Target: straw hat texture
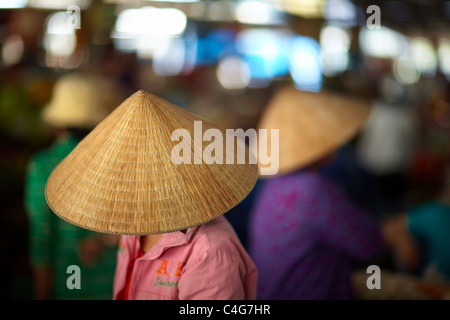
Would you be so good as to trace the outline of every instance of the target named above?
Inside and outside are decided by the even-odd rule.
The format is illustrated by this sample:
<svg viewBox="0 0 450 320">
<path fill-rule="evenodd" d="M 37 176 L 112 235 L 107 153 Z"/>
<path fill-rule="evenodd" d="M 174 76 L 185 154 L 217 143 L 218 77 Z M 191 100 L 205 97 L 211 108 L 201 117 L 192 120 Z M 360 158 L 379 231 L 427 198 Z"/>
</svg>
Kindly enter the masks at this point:
<svg viewBox="0 0 450 320">
<path fill-rule="evenodd" d="M 64 76 L 59 79 L 55 85 L 50 103 L 46 105 L 42 113 L 42 117 L 45 122 L 51 125 L 58 127 L 91 128 L 94 127 L 107 116 L 109 111 L 102 101 L 99 93 L 101 88 L 99 82 L 86 75 L 77 73 L 73 73 Z"/>
<path fill-rule="evenodd" d="M 208 222 L 224 213 L 244 199 L 256 183 L 258 172 L 256 161 L 251 165 L 249 160 L 242 164 L 225 164 L 206 164 L 203 160 L 200 164 L 188 163 L 175 164 L 172 160 L 171 153 L 174 146 L 182 142 L 191 144 L 191 157 L 211 142 L 204 143 L 194 148 L 194 121 L 202 121 L 204 131 L 215 126 L 183 109 L 174 105 L 155 95 L 139 90 L 127 99 L 81 141 L 73 151 L 57 166 L 48 179 L 46 187 L 46 198 L 49 205 L 56 214 L 71 223 L 95 231 L 116 234 L 155 234 L 181 230 Z M 172 141 L 171 137 L 174 129 L 186 129 L 190 134 L 191 139 Z M 245 152 L 249 152 L 248 148 L 235 140 L 235 146 L 245 148 Z"/>
<path fill-rule="evenodd" d="M 308 92 L 300 91 L 292 86 L 287 86 L 280 89 L 269 102 L 260 120 L 259 129 L 268 129 L 268 150 L 271 150 L 270 129 L 279 129 L 279 169 L 276 176 L 288 173 L 311 164 L 330 153 L 344 144 L 358 132 L 365 122 L 370 112 L 370 106 L 368 102 L 328 92 Z M 260 169 L 268 166 L 259 163 Z"/>
</svg>

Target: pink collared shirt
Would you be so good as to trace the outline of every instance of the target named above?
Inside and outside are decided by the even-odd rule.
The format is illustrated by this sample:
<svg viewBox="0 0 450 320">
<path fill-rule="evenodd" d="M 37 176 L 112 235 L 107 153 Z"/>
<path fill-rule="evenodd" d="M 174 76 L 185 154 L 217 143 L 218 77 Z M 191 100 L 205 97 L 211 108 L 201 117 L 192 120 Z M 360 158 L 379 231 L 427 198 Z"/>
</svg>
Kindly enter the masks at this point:
<svg viewBox="0 0 450 320">
<path fill-rule="evenodd" d="M 241 244 L 231 225 L 222 215 L 221 216 L 211 222 L 200 226 L 187 229 L 185 233 L 178 231 L 164 234 L 162 238 L 148 251 L 141 257 L 136 259 L 133 267 L 129 293 L 129 300 L 256 300 L 257 271 L 253 262 Z M 118 258 L 114 283 L 114 299 L 117 299 L 126 284 L 128 264 L 138 256 L 140 245 L 139 236 L 122 236 L 118 254 Z"/>
</svg>

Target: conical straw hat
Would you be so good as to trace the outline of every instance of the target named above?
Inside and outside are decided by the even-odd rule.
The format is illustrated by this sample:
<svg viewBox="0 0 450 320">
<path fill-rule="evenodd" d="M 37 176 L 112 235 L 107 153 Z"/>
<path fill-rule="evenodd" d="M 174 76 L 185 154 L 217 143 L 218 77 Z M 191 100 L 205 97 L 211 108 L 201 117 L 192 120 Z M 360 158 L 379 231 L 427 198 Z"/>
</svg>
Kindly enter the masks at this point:
<svg viewBox="0 0 450 320">
<path fill-rule="evenodd" d="M 242 164 L 225 164 L 207 164 L 203 161 L 199 164 L 173 163 L 171 154 L 173 147 L 181 142 L 192 144 L 191 155 L 194 160 L 194 154 L 210 142 L 201 145 L 194 150 L 195 140 L 194 121 L 202 121 L 203 130 L 215 127 L 210 123 L 154 95 L 140 90 L 127 99 L 86 137 L 77 146 L 55 169 L 49 177 L 46 187 L 46 198 L 49 205 L 56 214 L 71 223 L 95 231 L 117 234 L 154 234 L 181 230 L 207 222 L 224 213 L 244 199 L 254 186 L 258 173 L 256 161 L 251 165 L 249 160 Z M 172 141 L 171 136 L 175 129 L 186 129 L 190 134 L 191 139 Z M 237 147 L 242 146 L 249 152 L 245 145 L 236 143 Z"/>
<path fill-rule="evenodd" d="M 268 150 L 272 150 L 270 129 L 279 129 L 279 139 L 278 143 L 279 153 L 278 175 L 282 175 L 311 164 L 335 150 L 352 138 L 360 129 L 368 117 L 370 110 L 370 106 L 367 102 L 328 92 L 319 93 L 298 91 L 295 87 L 288 86 L 280 89 L 269 102 L 260 119 L 259 129 L 267 129 Z M 260 169 L 269 166 L 259 162 Z"/>
<path fill-rule="evenodd" d="M 74 73 L 63 76 L 59 79 L 55 85 L 51 101 L 44 109 L 42 113 L 42 117 L 45 122 L 51 125 L 59 127 L 93 128 L 108 115 L 108 110 L 100 98 L 100 85 L 96 80 L 86 75 L 78 73 Z"/>
</svg>

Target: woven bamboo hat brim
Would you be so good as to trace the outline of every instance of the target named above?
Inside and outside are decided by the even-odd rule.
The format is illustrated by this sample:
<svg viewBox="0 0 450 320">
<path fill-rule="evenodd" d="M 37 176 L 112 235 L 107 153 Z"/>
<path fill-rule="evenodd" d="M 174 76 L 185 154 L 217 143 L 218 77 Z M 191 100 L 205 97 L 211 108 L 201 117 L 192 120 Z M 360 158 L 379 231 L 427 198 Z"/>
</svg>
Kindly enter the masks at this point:
<svg viewBox="0 0 450 320">
<path fill-rule="evenodd" d="M 268 150 L 271 150 L 270 129 L 279 129 L 279 168 L 277 176 L 291 172 L 311 164 L 335 150 L 352 138 L 358 132 L 365 122 L 370 112 L 370 106 L 368 102 L 328 92 L 319 93 L 298 91 L 295 87 L 288 86 L 280 89 L 269 102 L 261 117 L 259 124 L 259 129 L 268 129 Z M 260 169 L 268 166 L 259 163 Z M 272 176 L 261 176 L 268 178 Z"/>
<path fill-rule="evenodd" d="M 56 214 L 70 223 L 92 230 L 105 233 L 141 235 L 162 233 L 181 230 L 208 222 L 224 213 L 244 199 L 254 186 L 258 175 L 256 160 L 252 165 L 249 160 L 242 164 L 226 164 L 207 164 L 203 161 L 199 164 L 176 164 L 172 161 L 171 154 L 173 147 L 181 141 L 191 144 L 192 159 L 199 148 L 194 150 L 194 121 L 202 121 L 203 131 L 215 127 L 206 121 L 152 94 L 140 90 L 127 99 L 78 144 L 76 148 L 54 169 L 47 182 L 46 189 L 46 198 L 49 205 Z M 189 131 L 192 139 L 172 141 L 171 137 L 174 129 L 185 129 Z M 245 148 L 245 152 L 249 152 L 245 144 L 236 142 L 234 146 Z M 203 142 L 203 148 L 212 142 Z"/>
<path fill-rule="evenodd" d="M 61 77 L 56 83 L 53 92 L 51 101 L 45 107 L 42 113 L 42 117 L 45 122 L 53 126 L 60 127 L 64 127 L 85 128 L 92 129 L 108 115 L 108 110 L 102 101 L 99 94 L 101 88 L 99 82 L 88 76 L 80 73 L 73 73 Z"/>
</svg>

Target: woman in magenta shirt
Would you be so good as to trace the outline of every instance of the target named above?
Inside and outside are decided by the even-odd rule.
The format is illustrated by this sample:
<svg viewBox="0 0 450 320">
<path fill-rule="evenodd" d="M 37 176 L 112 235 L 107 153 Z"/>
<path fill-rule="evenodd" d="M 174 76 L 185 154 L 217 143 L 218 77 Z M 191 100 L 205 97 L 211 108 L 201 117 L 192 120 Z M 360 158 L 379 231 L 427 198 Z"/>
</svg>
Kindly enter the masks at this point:
<svg viewBox="0 0 450 320">
<path fill-rule="evenodd" d="M 267 106 L 260 122 L 259 129 L 279 129 L 279 172 L 275 177 L 270 176 L 261 183 L 250 218 L 249 252 L 258 269 L 258 299 L 352 299 L 351 281 L 350 277 L 354 262 L 367 260 L 375 257 L 383 248 L 381 232 L 377 222 L 368 212 L 354 204 L 340 189 L 319 172 L 319 168 L 330 161 L 334 151 L 357 133 L 369 115 L 370 107 L 363 101 L 329 92 L 302 92 L 293 87 L 284 87 L 277 92 Z"/>
</svg>

